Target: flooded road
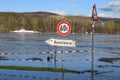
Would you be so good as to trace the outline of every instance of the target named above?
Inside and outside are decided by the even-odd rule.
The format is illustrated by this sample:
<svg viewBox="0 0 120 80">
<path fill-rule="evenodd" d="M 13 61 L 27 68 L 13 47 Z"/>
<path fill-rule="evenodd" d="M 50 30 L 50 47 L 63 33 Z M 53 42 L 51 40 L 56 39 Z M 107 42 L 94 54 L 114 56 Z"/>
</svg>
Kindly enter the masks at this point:
<svg viewBox="0 0 120 80">
<path fill-rule="evenodd" d="M 62 61 L 62 54 L 59 52 L 62 51 L 62 47 L 56 47 L 48 45 L 48 44 L 44 41 L 52 38 L 57 39 L 61 39 L 62 37 L 58 35 L 54 34 L 26 34 L 28 35 L 22 34 L 4 33 L 3 35 L 1 32 L 0 37 L 0 66 L 6 65 L 7 66 L 27 66 L 34 67 L 59 68 L 63 68 L 73 70 L 81 71 L 86 70 L 90 70 L 92 69 L 91 52 L 92 43 L 91 34 L 86 35 L 84 34 L 76 34 L 67 36 L 65 39 L 69 39 L 77 41 L 76 42 L 76 46 L 77 47 L 73 48 L 64 47 L 64 52 L 65 50 L 64 57 L 64 61 Z M 119 71 L 120 67 L 120 35 L 96 34 L 95 33 L 94 58 L 94 68 L 97 72 L 98 73 L 86 72 L 78 74 L 74 73 L 52 72 L 48 71 L 30 71 L 16 70 L 0 69 L 0 80 L 120 80 L 120 75 Z M 57 51 L 56 57 L 57 61 L 54 61 L 55 56 L 53 52 L 54 52 Z M 51 58 L 49 62 L 46 60 L 49 55 Z"/>
</svg>

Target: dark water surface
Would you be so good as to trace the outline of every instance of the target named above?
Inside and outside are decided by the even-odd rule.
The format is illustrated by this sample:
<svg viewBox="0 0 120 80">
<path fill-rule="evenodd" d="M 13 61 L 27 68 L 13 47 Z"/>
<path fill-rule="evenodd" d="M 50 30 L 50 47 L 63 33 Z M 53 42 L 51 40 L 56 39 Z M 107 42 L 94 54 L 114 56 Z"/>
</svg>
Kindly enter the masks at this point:
<svg viewBox="0 0 120 80">
<path fill-rule="evenodd" d="M 70 35 L 63 39 L 69 39 L 76 40 L 76 47 L 74 48 L 64 48 L 65 51 L 71 51 L 82 50 L 86 50 L 85 52 L 83 51 L 82 52 L 64 53 L 64 60 L 66 61 L 61 61 L 62 59 L 62 54 L 57 54 L 57 60 L 55 64 L 54 60 L 54 53 L 53 55 L 45 53 L 43 54 L 39 54 L 37 53 L 43 52 L 47 52 L 60 51 L 63 49 L 60 47 L 49 46 L 49 45 L 45 43 L 45 40 L 52 38 L 59 39 L 63 38 L 62 37 L 58 35 L 52 34 L 26 34 L 28 35 L 22 34 L 4 33 L 3 35 L 1 32 L 0 37 L 0 65 L 19 66 L 25 66 L 44 67 L 60 68 L 64 67 L 66 69 L 81 71 L 86 70 L 91 70 L 92 67 L 91 66 L 92 63 L 91 58 L 91 36 L 89 33 L 88 35 L 82 34 L 78 34 Z M 120 80 L 120 71 L 119 73 L 120 67 L 120 35 L 95 34 L 95 43 L 94 50 L 95 48 L 94 57 L 94 70 L 99 71 L 93 75 L 94 74 L 87 72 L 78 74 L 74 73 L 68 73 L 54 72 L 32 71 L 12 70 L 4 69 L 0 69 L 0 80 Z M 47 62 L 47 56 L 52 56 L 53 58 L 50 62 Z M 32 60 L 34 59 L 41 59 L 39 60 Z"/>
</svg>

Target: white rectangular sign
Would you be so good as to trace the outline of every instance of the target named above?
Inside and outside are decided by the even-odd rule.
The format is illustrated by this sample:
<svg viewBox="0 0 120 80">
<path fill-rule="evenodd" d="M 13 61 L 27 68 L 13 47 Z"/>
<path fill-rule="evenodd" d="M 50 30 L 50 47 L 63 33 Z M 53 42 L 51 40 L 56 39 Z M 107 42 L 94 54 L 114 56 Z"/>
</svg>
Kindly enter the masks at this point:
<svg viewBox="0 0 120 80">
<path fill-rule="evenodd" d="M 75 47 L 76 46 L 76 42 L 72 40 L 68 40 L 56 39 L 48 39 L 50 40 L 46 40 L 46 44 L 47 43 L 52 46 L 58 46 L 71 47 Z"/>
</svg>

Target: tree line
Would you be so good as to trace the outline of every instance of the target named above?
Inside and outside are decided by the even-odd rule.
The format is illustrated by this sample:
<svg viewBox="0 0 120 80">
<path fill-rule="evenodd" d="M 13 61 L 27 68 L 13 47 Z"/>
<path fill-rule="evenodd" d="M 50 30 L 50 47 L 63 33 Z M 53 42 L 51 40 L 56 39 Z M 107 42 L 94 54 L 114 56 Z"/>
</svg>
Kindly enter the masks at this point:
<svg viewBox="0 0 120 80">
<path fill-rule="evenodd" d="M 31 13 L 31 15 L 21 13 L 9 12 L 0 12 L 0 32 L 7 32 L 21 29 L 22 28 L 29 30 L 33 30 L 38 31 L 42 33 L 55 33 L 57 32 L 56 28 L 58 23 L 62 21 L 67 21 L 71 24 L 72 28 L 72 33 L 80 33 L 91 32 L 92 30 L 92 21 L 89 17 L 79 16 L 68 16 L 52 15 L 44 16 L 42 13 L 42 16 L 39 12 L 39 16 L 34 14 L 35 13 Z M 113 20 L 104 20 L 100 19 L 97 23 L 96 21 L 95 28 L 95 33 L 102 33 L 119 34 L 120 32 L 120 23 L 117 23 Z M 35 15 L 32 15 L 33 14 Z"/>
</svg>

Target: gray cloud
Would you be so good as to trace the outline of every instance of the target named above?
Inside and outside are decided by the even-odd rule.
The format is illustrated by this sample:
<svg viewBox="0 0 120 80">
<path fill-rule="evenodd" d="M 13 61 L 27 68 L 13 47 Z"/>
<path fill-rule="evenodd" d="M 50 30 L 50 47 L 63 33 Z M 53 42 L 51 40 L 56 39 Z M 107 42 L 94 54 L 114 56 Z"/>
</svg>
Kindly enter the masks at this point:
<svg viewBox="0 0 120 80">
<path fill-rule="evenodd" d="M 114 1 L 109 3 L 105 5 L 104 5 L 101 7 L 100 8 L 101 10 L 106 11 L 119 12 L 120 12 L 120 1 Z"/>
</svg>

